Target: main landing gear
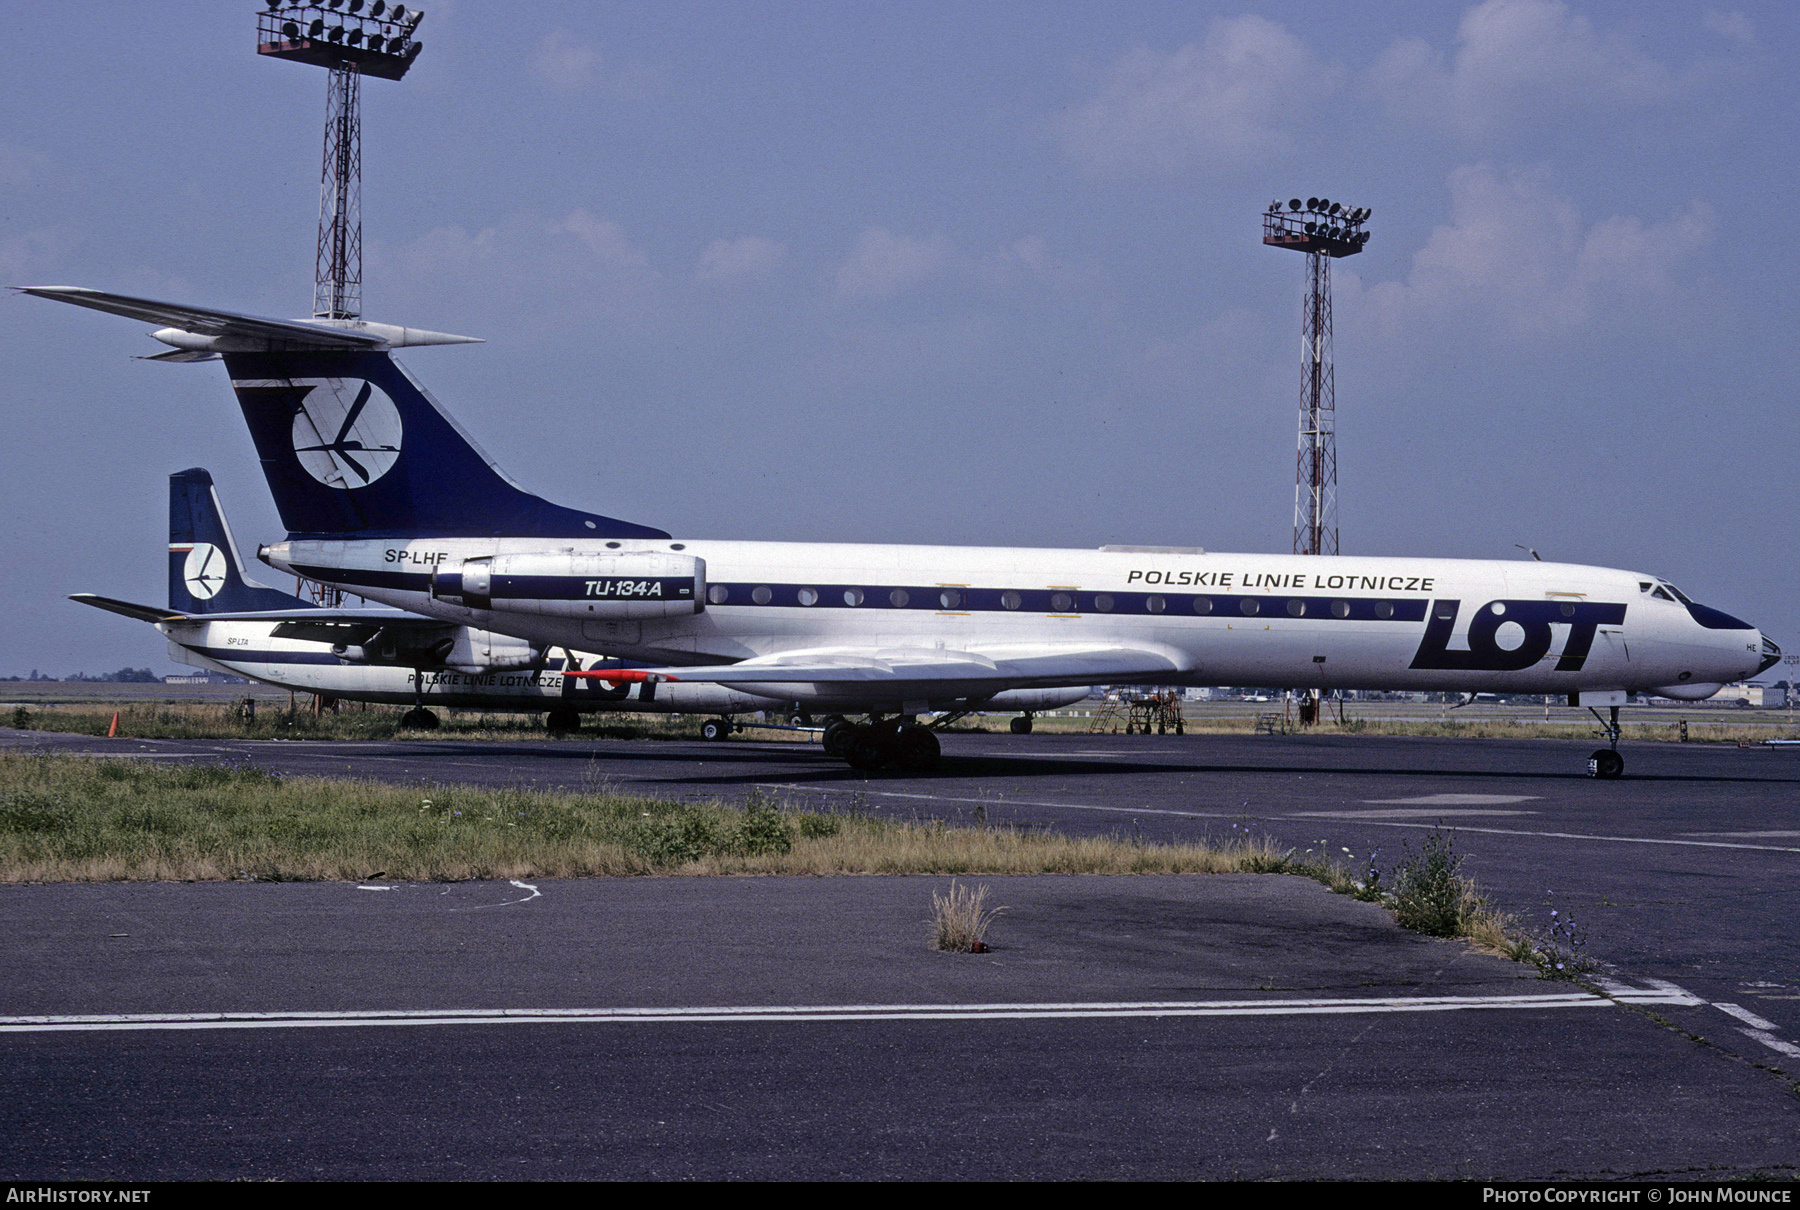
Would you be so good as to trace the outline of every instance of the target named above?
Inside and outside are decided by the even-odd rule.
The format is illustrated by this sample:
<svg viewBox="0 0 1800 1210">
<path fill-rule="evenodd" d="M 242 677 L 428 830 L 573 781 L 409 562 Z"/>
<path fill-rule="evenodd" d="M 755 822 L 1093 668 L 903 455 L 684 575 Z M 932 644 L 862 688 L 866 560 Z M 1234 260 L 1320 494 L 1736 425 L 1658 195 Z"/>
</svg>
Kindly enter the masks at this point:
<svg viewBox="0 0 1800 1210">
<path fill-rule="evenodd" d="M 736 728 L 735 724 L 728 718 L 720 718 L 707 720 L 701 727 L 701 737 L 708 741 L 721 741 L 728 738 Z"/>
<path fill-rule="evenodd" d="M 1033 715 L 1028 712 L 1011 720 L 1010 727 L 1011 733 L 1017 735 L 1026 735 L 1031 734 L 1033 727 Z"/>
<path fill-rule="evenodd" d="M 1606 780 L 1615 780 L 1621 777 L 1624 767 L 1624 759 L 1617 749 L 1621 732 L 1619 721 L 1619 706 L 1610 706 L 1610 719 L 1603 719 L 1593 707 L 1589 707 L 1590 712 L 1601 722 L 1602 733 L 1609 741 L 1609 747 L 1597 750 L 1590 755 L 1588 762 L 1589 777 Z"/>
<path fill-rule="evenodd" d="M 414 669 L 415 706 L 401 717 L 399 724 L 402 729 L 436 730 L 440 724 L 438 717 L 424 706 L 423 683 L 423 668 Z"/>
<path fill-rule="evenodd" d="M 546 714 L 545 723 L 547 731 L 553 734 L 568 734 L 578 732 L 581 727 L 581 717 L 578 711 L 558 708 L 550 711 Z"/>
<path fill-rule="evenodd" d="M 826 755 L 846 760 L 852 767 L 864 772 L 873 772 L 891 764 L 907 771 L 926 771 L 936 767 L 941 757 L 941 748 L 936 735 L 929 728 L 901 719 L 872 719 L 868 723 L 854 724 L 840 717 L 830 720 L 821 740 Z"/>
</svg>

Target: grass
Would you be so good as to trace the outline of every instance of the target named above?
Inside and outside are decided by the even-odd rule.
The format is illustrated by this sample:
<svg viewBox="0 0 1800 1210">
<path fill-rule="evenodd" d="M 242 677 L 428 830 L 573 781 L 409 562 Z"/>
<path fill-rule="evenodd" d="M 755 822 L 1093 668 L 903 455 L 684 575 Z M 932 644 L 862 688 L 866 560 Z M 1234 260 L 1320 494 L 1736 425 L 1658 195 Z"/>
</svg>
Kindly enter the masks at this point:
<svg viewBox="0 0 1800 1210">
<path fill-rule="evenodd" d="M 947 952 L 970 953 L 987 953 L 986 934 L 996 916 L 1005 909 L 987 907 L 990 890 L 985 884 L 971 890 L 953 879 L 947 893 L 932 892 L 933 910 L 931 922 L 932 948 Z"/>
<path fill-rule="evenodd" d="M 316 714 L 306 705 L 293 709 L 261 700 L 252 717 L 236 704 L 80 704 L 15 707 L 0 715 L 0 724 L 22 729 L 106 736 L 116 712 L 120 737 L 167 739 L 311 739 L 322 740 L 453 739 L 457 740 L 576 739 L 698 739 L 707 715 L 660 715 L 613 713 L 584 716 L 582 731 L 569 735 L 547 732 L 541 715 L 435 709 L 442 723 L 436 731 L 405 730 L 398 725 L 405 708 L 373 705 Z M 786 734 L 768 731 L 763 737 Z"/>
<path fill-rule="evenodd" d="M 458 786 L 407 787 L 364 781 L 282 778 L 252 766 L 175 765 L 53 756 L 2 755 L 0 759 L 0 882 L 268 879 L 273 880 L 443 880 L 667 874 L 1012 874 L 1284 872 L 1290 862 L 1286 852 L 1265 839 L 1224 845 L 1140 845 L 1105 837 L 1074 837 L 1005 828 L 955 828 L 936 821 L 895 821 L 867 815 L 796 812 L 754 799 L 746 810 L 622 795 L 601 789 L 571 794 Z"/>
<path fill-rule="evenodd" d="M 251 718 L 235 703 L 82 703 L 15 706 L 0 714 L 0 726 L 104 736 L 117 712 L 120 736 L 137 738 L 378 740 L 393 739 L 517 740 L 522 738 L 647 740 L 700 738 L 699 729 L 709 716 L 700 713 L 680 716 L 619 713 L 586 715 L 581 732 L 566 736 L 547 732 L 541 715 L 437 709 L 442 725 L 436 732 L 400 729 L 401 707 L 347 704 L 337 713 L 314 714 L 307 704 L 291 709 L 284 704 L 262 699 Z M 1314 736 L 1358 735 L 1457 738 L 1542 738 L 1583 741 L 1595 738 L 1582 726 L 1558 725 L 1522 718 L 1403 720 L 1377 717 L 1325 722 L 1293 733 Z M 1793 729 L 1722 718 L 1711 720 L 1689 718 L 1689 742 L 1735 743 L 1797 737 Z M 1200 715 L 1184 720 L 1187 734 L 1250 734 L 1254 729 L 1253 715 Z M 1678 722 L 1626 723 L 1622 739 L 1633 742 L 1672 742 L 1680 739 Z M 1037 716 L 1036 727 L 1040 733 L 1086 734 L 1092 719 L 1045 714 Z M 949 729 L 952 733 L 1006 733 L 1011 716 L 964 719 Z M 809 740 L 811 734 L 755 729 L 756 740 Z"/>
<path fill-rule="evenodd" d="M 1048 831 L 883 818 L 861 812 L 797 812 L 753 794 L 743 809 L 623 795 L 599 787 L 579 793 L 282 777 L 252 765 L 165 765 L 74 756 L 0 754 L 0 883 L 257 880 L 426 881 L 663 875 L 774 875 L 1291 874 L 1387 907 L 1402 925 L 1435 936 L 1467 938 L 1484 950 L 1560 973 L 1557 946 L 1528 939 L 1477 894 L 1445 837 L 1434 832 L 1420 853 L 1403 859 L 1388 887 L 1374 863 L 1290 849 L 1248 832 L 1223 843 L 1160 844 L 1113 836 L 1071 837 Z M 949 896 L 934 896 L 934 938 L 938 947 L 973 952 L 997 910 L 986 907 L 986 888 L 970 891 L 953 882 Z"/>
</svg>

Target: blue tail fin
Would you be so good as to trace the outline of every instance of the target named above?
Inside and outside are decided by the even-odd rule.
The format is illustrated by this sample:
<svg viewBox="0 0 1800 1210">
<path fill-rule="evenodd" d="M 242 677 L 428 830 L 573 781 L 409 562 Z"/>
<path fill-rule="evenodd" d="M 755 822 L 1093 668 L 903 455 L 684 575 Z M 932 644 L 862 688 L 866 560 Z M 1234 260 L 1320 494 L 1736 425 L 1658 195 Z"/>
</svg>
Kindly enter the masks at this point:
<svg viewBox="0 0 1800 1210">
<path fill-rule="evenodd" d="M 663 531 L 558 506 L 526 492 L 506 478 L 410 376 L 384 351 L 314 351 L 302 352 L 225 353 L 225 360 L 280 515 L 292 536 L 449 537 L 667 538 Z"/>
<path fill-rule="evenodd" d="M 238 553 L 209 472 L 198 467 L 170 475 L 169 607 L 174 611 L 191 614 L 283 610 L 311 607 L 313 603 L 277 590 L 245 581 Z"/>
</svg>

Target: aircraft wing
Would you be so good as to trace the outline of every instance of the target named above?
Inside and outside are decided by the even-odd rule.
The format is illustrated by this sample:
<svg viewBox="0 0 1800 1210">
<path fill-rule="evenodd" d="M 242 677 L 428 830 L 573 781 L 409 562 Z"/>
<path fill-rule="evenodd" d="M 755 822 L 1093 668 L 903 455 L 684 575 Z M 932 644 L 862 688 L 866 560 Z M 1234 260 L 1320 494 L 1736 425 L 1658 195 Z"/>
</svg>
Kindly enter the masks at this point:
<svg viewBox="0 0 1800 1210">
<path fill-rule="evenodd" d="M 657 680 L 736 684 L 824 683 L 833 684 L 864 684 L 875 689 L 917 685 L 926 696 L 933 685 L 993 682 L 998 687 L 1049 687 L 1150 679 L 1190 671 L 1175 653 L 1151 647 L 1101 646 L 1075 647 L 1015 646 L 974 651 L 949 651 L 938 649 L 828 649 L 760 657 L 729 665 L 693 667 L 603 669 L 566 675 L 614 681 Z"/>
</svg>

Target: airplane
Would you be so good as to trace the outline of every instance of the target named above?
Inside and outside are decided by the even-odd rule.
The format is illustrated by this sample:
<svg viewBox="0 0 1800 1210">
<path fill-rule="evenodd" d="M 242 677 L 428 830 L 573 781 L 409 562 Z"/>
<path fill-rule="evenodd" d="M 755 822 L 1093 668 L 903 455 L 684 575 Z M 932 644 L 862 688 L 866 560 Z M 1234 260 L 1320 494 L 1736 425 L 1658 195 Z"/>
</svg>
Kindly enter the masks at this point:
<svg viewBox="0 0 1800 1210">
<path fill-rule="evenodd" d="M 209 471 L 195 467 L 169 476 L 168 608 L 147 606 L 91 594 L 74 594 L 75 601 L 156 625 L 169 640 L 172 659 L 284 688 L 346 700 L 411 706 L 401 726 L 433 730 L 440 722 L 429 707 L 543 713 L 548 731 L 578 732 L 583 714 L 602 712 L 713 714 L 702 726 L 703 739 L 723 739 L 741 727 L 732 716 L 774 709 L 770 701 L 720 685 L 569 677 L 565 673 L 622 667 L 621 661 L 565 648 L 560 656 L 516 638 L 385 608 L 331 608 L 248 580 L 232 532 Z M 1002 699 L 996 708 L 1050 709 L 1085 696 L 1086 689 L 1025 691 Z"/>
<path fill-rule="evenodd" d="M 21 287 L 26 293 L 165 326 L 150 335 L 175 349 L 156 360 L 223 359 L 288 537 L 257 551 L 271 567 L 448 623 L 506 633 L 540 646 L 592 645 L 641 667 L 567 672 L 564 677 L 711 685 L 846 716 L 825 732 L 825 750 L 861 770 L 934 767 L 940 743 L 915 717 L 929 711 L 975 707 L 1003 691 L 1108 684 L 1274 684 L 1302 690 L 1361 689 L 1559 694 L 1593 712 L 1610 744 L 1589 757 L 1590 776 L 1620 777 L 1618 709 L 1635 692 L 1695 701 L 1775 664 L 1781 649 L 1751 624 L 1693 601 L 1662 578 L 1632 571 L 1535 561 L 1209 553 L 1197 547 L 1109 546 L 1091 550 L 681 540 L 650 526 L 556 505 L 512 483 L 390 354 L 394 348 L 474 339 L 358 321 L 278 320 L 70 287 Z"/>
</svg>

